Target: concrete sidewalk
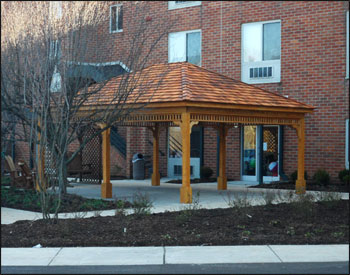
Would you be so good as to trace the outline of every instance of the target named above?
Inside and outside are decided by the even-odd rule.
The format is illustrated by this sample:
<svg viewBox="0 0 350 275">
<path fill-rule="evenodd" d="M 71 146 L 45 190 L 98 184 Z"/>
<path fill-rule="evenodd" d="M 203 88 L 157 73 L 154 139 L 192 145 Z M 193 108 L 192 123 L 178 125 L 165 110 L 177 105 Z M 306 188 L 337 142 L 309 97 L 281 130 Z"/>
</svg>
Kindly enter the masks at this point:
<svg viewBox="0 0 350 275">
<path fill-rule="evenodd" d="M 211 264 L 234 263 L 276 263 L 307 262 L 342 262 L 349 261 L 349 245 L 269 245 L 255 246 L 193 246 L 139 247 L 97 247 L 55 248 L 1 248 L 1 266 L 69 266 L 92 265 L 151 265 L 174 264 Z"/>
<path fill-rule="evenodd" d="M 36 248 L 1 248 L 1 266 L 40 266 L 117 265 L 152 265 L 175 264 L 213 264 L 236 263 L 272 263 L 305 262 L 349 262 L 349 244 L 342 245 L 272 245 L 250 246 L 192 246 L 162 247 L 90 247 Z M 135 192 L 147 193 L 153 202 L 152 214 L 167 211 L 175 211 L 183 209 L 186 205 L 179 203 L 179 191 L 181 184 L 165 183 L 166 179 L 162 179 L 160 186 L 151 186 L 150 180 L 138 181 L 130 180 L 112 181 L 114 195 L 118 198 L 125 198 L 130 200 Z M 267 190 L 259 189 L 248 189 L 249 183 L 235 182 L 228 182 L 228 191 L 216 191 L 216 183 L 191 184 L 194 196 L 199 191 L 199 203 L 202 208 L 229 208 L 227 194 L 246 194 L 253 205 L 265 204 L 261 194 Z M 1 207 L 1 224 L 8 224 L 20 220 L 34 220 L 42 218 L 42 214 L 34 212 Z M 100 185 L 93 185 L 74 183 L 72 188 L 68 188 L 68 192 L 90 198 L 100 198 Z M 107 216 L 115 216 L 115 210 L 107 210 L 105 211 L 96 211 L 59 214 L 59 218 L 92 217 L 96 215 Z M 349 193 L 341 193 L 342 199 L 349 199 Z M 309 193 L 316 194 L 321 192 L 306 191 Z M 287 189 L 279 192 L 289 192 Z"/>
</svg>

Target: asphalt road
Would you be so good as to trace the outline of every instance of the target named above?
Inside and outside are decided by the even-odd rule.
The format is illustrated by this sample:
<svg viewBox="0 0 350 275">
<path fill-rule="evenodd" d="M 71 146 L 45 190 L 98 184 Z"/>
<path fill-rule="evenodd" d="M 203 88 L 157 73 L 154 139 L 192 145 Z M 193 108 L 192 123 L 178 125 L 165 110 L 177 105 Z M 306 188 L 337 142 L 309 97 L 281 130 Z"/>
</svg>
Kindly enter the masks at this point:
<svg viewBox="0 0 350 275">
<path fill-rule="evenodd" d="M 179 264 L 151 265 L 99 266 L 1 266 L 1 274 L 292 274 L 349 274 L 349 262 L 319 262 L 317 263 L 267 263 L 245 264 L 203 264 L 199 265 Z"/>
</svg>

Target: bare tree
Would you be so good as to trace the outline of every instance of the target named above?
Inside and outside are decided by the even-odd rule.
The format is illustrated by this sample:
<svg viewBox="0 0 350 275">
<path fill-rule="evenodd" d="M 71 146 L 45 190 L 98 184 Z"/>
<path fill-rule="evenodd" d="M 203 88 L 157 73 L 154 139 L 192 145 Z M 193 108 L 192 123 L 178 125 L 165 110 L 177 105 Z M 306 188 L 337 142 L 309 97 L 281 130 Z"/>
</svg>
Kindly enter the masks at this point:
<svg viewBox="0 0 350 275">
<path fill-rule="evenodd" d="M 148 74 L 141 71 L 148 64 L 150 57 L 160 41 L 168 32 L 174 22 L 168 18 L 153 19 L 150 15 L 147 3 L 142 1 L 128 2 L 126 6 L 130 14 L 128 23 L 124 28 L 125 38 L 120 46 L 112 45 L 118 47 L 117 59 L 123 63 L 126 70 L 134 73 L 126 73 L 120 76 L 120 80 L 108 98 L 103 98 L 103 107 L 99 106 L 99 93 L 106 83 L 106 79 L 99 81 L 93 81 L 86 74 L 83 64 L 92 60 L 98 63 L 104 61 L 99 53 L 108 42 L 108 31 L 105 26 L 109 24 L 109 3 L 104 1 L 70 2 L 3 2 L 1 8 L 1 40 L 1 88 L 2 110 L 12 117 L 14 122 L 23 124 L 23 137 L 29 143 L 34 142 L 38 149 L 34 166 L 37 171 L 42 171 L 41 158 L 45 152 L 50 152 L 56 168 L 38 178 L 38 184 L 42 192 L 42 207 L 44 218 L 49 218 L 48 211 L 49 194 L 46 192 L 47 186 L 58 187 L 60 195 L 66 193 L 67 175 L 67 166 L 89 141 L 118 121 L 122 120 L 138 108 L 142 108 L 147 103 L 137 104 L 144 91 L 151 86 L 155 91 L 166 71 L 161 72 L 159 83 L 150 83 Z M 67 156 L 68 148 L 85 130 L 98 125 L 102 126 L 92 135 L 83 137 L 81 144 L 70 157 Z M 89 106 L 89 110 L 82 114 L 81 110 L 85 106 Z M 56 218 L 59 207 L 58 203 L 55 214 Z M 96 66 L 96 72 L 101 67 Z"/>
</svg>

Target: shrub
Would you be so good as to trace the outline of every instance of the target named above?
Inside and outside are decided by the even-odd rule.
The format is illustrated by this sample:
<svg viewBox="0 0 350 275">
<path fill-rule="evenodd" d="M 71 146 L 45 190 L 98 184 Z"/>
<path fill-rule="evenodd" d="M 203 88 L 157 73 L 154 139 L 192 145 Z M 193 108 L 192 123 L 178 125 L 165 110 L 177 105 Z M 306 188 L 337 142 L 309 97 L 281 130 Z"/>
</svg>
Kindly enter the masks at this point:
<svg viewBox="0 0 350 275">
<path fill-rule="evenodd" d="M 340 171 L 338 175 L 338 176 L 341 181 L 342 182 L 348 185 L 349 185 L 350 174 L 349 173 L 349 169 L 344 169 Z"/>
<path fill-rule="evenodd" d="M 208 179 L 212 176 L 213 172 L 213 171 L 210 167 L 202 166 L 200 169 L 200 175 L 202 179 Z"/>
<path fill-rule="evenodd" d="M 10 177 L 6 176 L 2 176 L 4 177 L 1 177 L 1 186 L 10 186 L 11 181 Z"/>
<path fill-rule="evenodd" d="M 327 186 L 330 182 L 330 177 L 328 173 L 328 172 L 323 169 L 318 169 L 315 173 L 313 177 L 314 180 L 317 184 Z"/>
<path fill-rule="evenodd" d="M 143 215 L 147 215 L 151 214 L 151 208 L 153 207 L 153 203 L 147 193 L 144 194 L 139 191 L 133 194 L 132 203 L 132 207 L 133 213 L 137 215 L 138 216 Z"/>
<path fill-rule="evenodd" d="M 290 179 L 291 179 L 293 183 L 297 180 L 297 170 L 296 170 L 290 175 Z M 305 170 L 304 175 L 305 180 L 308 180 L 307 170 L 306 172 Z"/>
</svg>

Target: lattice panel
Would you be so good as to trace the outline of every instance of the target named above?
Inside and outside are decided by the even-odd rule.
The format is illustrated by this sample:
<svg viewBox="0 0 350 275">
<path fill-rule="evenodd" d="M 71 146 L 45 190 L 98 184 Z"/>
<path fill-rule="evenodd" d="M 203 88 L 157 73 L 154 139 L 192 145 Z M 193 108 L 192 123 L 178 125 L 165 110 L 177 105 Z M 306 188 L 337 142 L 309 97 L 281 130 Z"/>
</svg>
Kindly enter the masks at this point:
<svg viewBox="0 0 350 275">
<path fill-rule="evenodd" d="M 46 175 L 50 175 L 52 176 L 57 175 L 57 166 L 55 162 L 55 158 L 53 157 L 53 153 L 48 149 L 46 147 L 44 157 L 45 164 L 44 168 L 45 167 L 44 171 Z"/>
<path fill-rule="evenodd" d="M 91 167 L 91 174 L 83 174 L 82 181 L 85 183 L 100 184 L 102 179 L 102 139 L 100 135 L 88 142 L 82 151 L 82 164 L 89 164 Z M 92 128 L 84 131 L 84 137 L 93 135 L 96 130 Z"/>
<path fill-rule="evenodd" d="M 263 132 L 264 137 L 263 138 L 264 142 L 268 143 L 267 144 L 267 152 L 271 152 L 275 153 L 278 152 L 278 127 L 272 127 L 270 128 L 265 128 Z"/>
</svg>

